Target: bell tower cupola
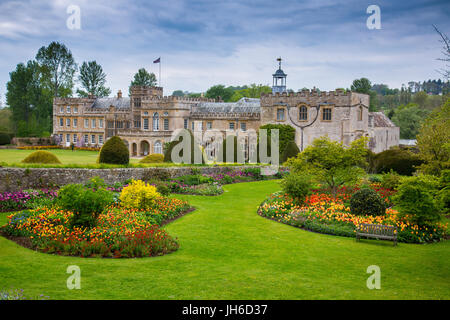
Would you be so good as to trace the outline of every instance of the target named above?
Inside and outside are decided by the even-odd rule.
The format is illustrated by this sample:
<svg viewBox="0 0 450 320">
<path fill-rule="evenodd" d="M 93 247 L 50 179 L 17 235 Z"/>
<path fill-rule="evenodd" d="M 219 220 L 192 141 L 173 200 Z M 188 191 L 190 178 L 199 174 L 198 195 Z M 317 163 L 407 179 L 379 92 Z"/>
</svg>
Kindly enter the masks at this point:
<svg viewBox="0 0 450 320">
<path fill-rule="evenodd" d="M 273 75 L 273 79 L 272 92 L 275 93 L 281 93 L 286 92 L 286 78 L 287 76 L 281 68 L 281 64 L 282 60 L 280 56 L 277 60 L 279 63 L 279 67 Z"/>
</svg>

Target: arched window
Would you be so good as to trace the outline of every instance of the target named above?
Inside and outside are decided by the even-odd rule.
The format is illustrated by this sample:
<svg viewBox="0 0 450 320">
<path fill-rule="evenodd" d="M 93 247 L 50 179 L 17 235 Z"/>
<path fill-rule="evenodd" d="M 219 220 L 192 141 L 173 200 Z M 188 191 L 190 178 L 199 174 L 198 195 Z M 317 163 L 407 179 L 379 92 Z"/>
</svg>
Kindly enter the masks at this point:
<svg viewBox="0 0 450 320">
<path fill-rule="evenodd" d="M 157 154 L 162 154 L 162 145 L 160 141 L 156 141 L 154 144 L 154 153 Z"/>
<path fill-rule="evenodd" d="M 153 115 L 153 131 L 159 131 L 159 115 L 156 111 Z"/>
<path fill-rule="evenodd" d="M 308 119 L 308 110 L 306 106 L 300 106 L 299 111 L 299 120 L 302 121 L 307 121 Z"/>
<path fill-rule="evenodd" d="M 361 106 L 359 106 L 358 111 L 358 120 L 361 121 L 363 120 L 363 107 Z"/>
</svg>

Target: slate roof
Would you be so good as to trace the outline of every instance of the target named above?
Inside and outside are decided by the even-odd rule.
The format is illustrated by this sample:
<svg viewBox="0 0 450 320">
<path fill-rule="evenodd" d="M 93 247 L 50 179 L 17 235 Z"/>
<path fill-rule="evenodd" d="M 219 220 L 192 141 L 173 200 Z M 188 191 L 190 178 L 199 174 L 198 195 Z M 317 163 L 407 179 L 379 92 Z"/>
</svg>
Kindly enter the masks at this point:
<svg viewBox="0 0 450 320">
<path fill-rule="evenodd" d="M 91 107 L 94 108 L 104 108 L 102 109 L 108 108 L 111 106 L 113 106 L 118 109 L 129 109 L 130 107 L 130 98 L 128 97 L 116 98 L 118 97 L 112 97 L 110 98 L 98 98 L 96 99 Z"/>
<path fill-rule="evenodd" d="M 278 69 L 273 75 L 275 77 L 285 77 L 287 76 L 282 69 Z"/>
<path fill-rule="evenodd" d="M 236 102 L 201 102 L 194 106 L 192 110 L 192 114 L 199 113 L 203 114 L 212 113 L 259 113 L 260 111 L 260 99 L 252 98 L 242 98 Z"/>
<path fill-rule="evenodd" d="M 376 127 L 396 127 L 396 125 L 382 112 L 369 112 L 369 117 L 372 117 L 373 119 L 373 126 Z"/>
</svg>

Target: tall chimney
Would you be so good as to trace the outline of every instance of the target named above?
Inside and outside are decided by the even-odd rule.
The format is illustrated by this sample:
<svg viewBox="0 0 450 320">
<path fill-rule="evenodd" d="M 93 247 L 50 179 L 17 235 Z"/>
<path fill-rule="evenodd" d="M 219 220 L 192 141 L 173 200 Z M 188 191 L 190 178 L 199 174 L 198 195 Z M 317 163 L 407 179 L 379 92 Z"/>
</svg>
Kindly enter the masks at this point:
<svg viewBox="0 0 450 320">
<path fill-rule="evenodd" d="M 120 98 L 118 99 L 122 98 L 122 93 L 120 89 L 117 94 L 117 98 Z"/>
</svg>

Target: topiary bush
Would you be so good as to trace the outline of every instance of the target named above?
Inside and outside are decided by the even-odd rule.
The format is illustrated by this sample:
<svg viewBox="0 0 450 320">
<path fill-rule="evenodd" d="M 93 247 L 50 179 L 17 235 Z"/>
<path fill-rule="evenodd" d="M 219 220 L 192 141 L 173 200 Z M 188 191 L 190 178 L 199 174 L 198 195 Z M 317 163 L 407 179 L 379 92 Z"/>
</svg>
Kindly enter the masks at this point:
<svg viewBox="0 0 450 320">
<path fill-rule="evenodd" d="M 61 164 L 60 160 L 52 153 L 47 151 L 41 150 L 40 151 L 36 151 L 27 156 L 26 158 L 22 160 L 22 163 L 32 163 L 51 164 Z"/>
<path fill-rule="evenodd" d="M 11 139 L 9 134 L 8 133 L 0 132 L 0 145 L 4 145 L 9 144 L 11 143 Z"/>
<path fill-rule="evenodd" d="M 359 190 L 353 194 L 350 200 L 350 209 L 352 214 L 357 215 L 363 216 L 367 215 L 374 216 L 381 216 L 385 215 L 386 209 L 386 204 L 378 193 L 372 189 L 368 188 L 364 188 Z"/>
<path fill-rule="evenodd" d="M 312 182 L 310 176 L 303 174 L 291 173 L 284 177 L 281 183 L 282 189 L 283 191 L 294 199 L 296 203 L 300 205 L 303 204 L 306 198 L 310 194 L 312 187 Z"/>
<path fill-rule="evenodd" d="M 409 221 L 420 226 L 426 226 L 431 225 L 440 220 L 438 201 L 434 198 L 437 196 L 439 185 L 438 179 L 434 176 L 420 175 L 421 176 L 407 177 L 403 178 L 397 189 L 397 193 L 393 198 L 394 203 L 401 217 L 405 217 Z"/>
<path fill-rule="evenodd" d="M 300 151 L 297 145 L 294 140 L 290 140 L 292 141 L 289 141 L 281 156 L 280 161 L 280 163 L 284 163 L 290 158 L 296 157 L 300 152 Z"/>
<path fill-rule="evenodd" d="M 176 138 L 168 144 L 166 150 L 164 154 L 164 162 L 173 162 L 172 159 L 172 152 L 174 147 L 183 142 L 183 136 L 179 135 Z M 200 147 L 195 141 L 193 133 L 189 130 L 186 130 L 189 132 L 191 143 L 191 155 L 190 164 L 195 164 L 195 155 L 194 150 L 197 150 L 201 155 L 201 163 L 204 164 L 205 162 L 204 157 L 203 159 L 203 154 Z M 179 154 L 180 157 L 183 157 L 183 150 L 181 150 Z"/>
<path fill-rule="evenodd" d="M 97 221 L 98 215 L 109 205 L 114 202 L 114 198 L 112 192 L 102 188 L 95 190 L 85 187 L 80 184 L 69 184 L 60 189 L 55 203 L 64 210 L 73 212 L 75 214 L 71 217 L 70 224 L 71 228 L 78 227 L 91 228 L 95 226 Z"/>
<path fill-rule="evenodd" d="M 150 154 L 139 161 L 141 162 L 139 163 L 163 163 L 164 161 L 164 155 L 160 154 Z"/>
<path fill-rule="evenodd" d="M 392 170 L 396 172 L 401 175 L 405 175 L 410 176 L 416 171 L 416 167 L 422 164 L 423 162 L 419 157 L 419 156 L 407 150 L 396 147 L 379 153 L 375 156 L 374 163 L 374 168 L 376 173 L 381 173 L 388 172 Z"/>
<path fill-rule="evenodd" d="M 289 142 L 295 140 L 295 128 L 289 125 L 281 124 L 267 124 L 262 126 L 258 129 L 266 129 L 267 131 L 267 136 L 270 137 L 271 135 L 271 130 L 274 129 L 278 129 L 279 131 L 279 152 L 280 160 L 282 155 Z"/>
<path fill-rule="evenodd" d="M 125 165 L 129 164 L 129 151 L 126 145 L 120 137 L 116 136 L 109 138 L 103 146 L 100 151 L 99 158 L 99 163 L 112 164 L 116 164 Z"/>
</svg>

